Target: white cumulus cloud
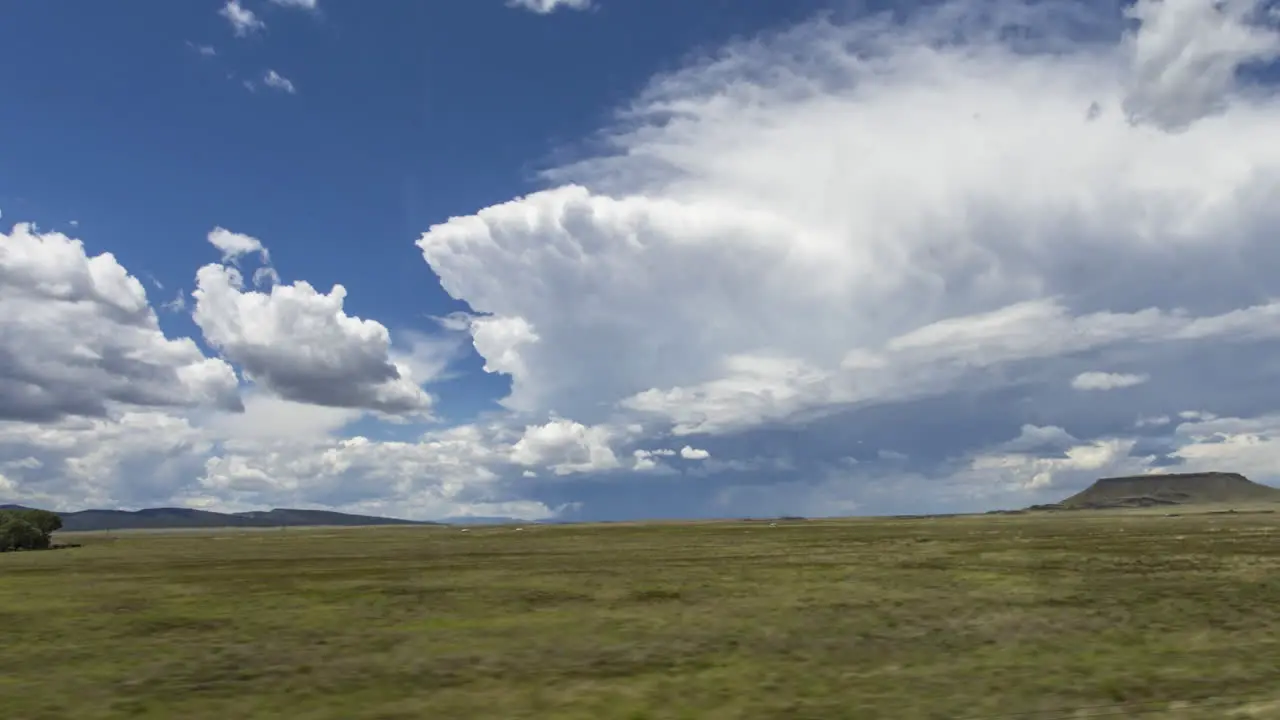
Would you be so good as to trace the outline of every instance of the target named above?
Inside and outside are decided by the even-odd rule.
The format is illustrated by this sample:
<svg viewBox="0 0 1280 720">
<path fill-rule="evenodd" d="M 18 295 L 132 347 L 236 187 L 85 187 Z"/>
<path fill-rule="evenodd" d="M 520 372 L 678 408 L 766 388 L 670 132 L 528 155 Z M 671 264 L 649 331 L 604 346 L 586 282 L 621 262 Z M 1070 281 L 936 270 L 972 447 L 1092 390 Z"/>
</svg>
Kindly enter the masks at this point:
<svg viewBox="0 0 1280 720">
<path fill-rule="evenodd" d="M 687 460 L 704 460 L 710 458 L 710 453 L 703 449 L 699 449 L 686 445 L 680 451 L 680 456 Z"/>
<path fill-rule="evenodd" d="M 432 398 L 417 384 L 431 378 L 414 379 L 411 366 L 392 360 L 390 332 L 376 321 L 348 316 L 343 310 L 346 288 L 336 285 L 325 295 L 302 280 L 289 285 L 273 284 L 266 293 L 246 289 L 240 271 L 228 265 L 209 264 L 197 272 L 192 316 L 207 341 L 227 358 L 242 367 L 246 377 L 286 399 L 334 407 L 361 408 L 389 413 L 428 412 Z"/>
<path fill-rule="evenodd" d="M 1079 374 L 1073 379 L 1071 385 L 1074 389 L 1084 391 L 1101 391 L 1131 387 L 1148 381 L 1150 377 L 1140 374 L 1112 373 L 1092 371 Z"/>
<path fill-rule="evenodd" d="M 511 460 L 518 465 L 548 467 L 560 476 L 574 473 L 611 470 L 621 466 L 610 445 L 613 433 L 610 428 L 603 426 L 589 427 L 577 422 L 561 419 L 555 419 L 545 424 L 528 426 L 521 437 L 512 445 L 510 453 Z"/>
<path fill-rule="evenodd" d="M 214 57 L 218 54 L 215 47 L 208 45 L 199 45 L 189 41 L 185 44 L 195 52 L 203 57 Z M 78 223 L 71 221 L 70 225 L 74 226 Z"/>
<path fill-rule="evenodd" d="M 269 252 L 259 239 L 245 234 L 236 233 L 221 227 L 216 227 L 206 235 L 208 242 L 222 252 L 222 261 L 234 264 L 244 255 L 257 254 L 263 263 L 270 263 Z"/>
<path fill-rule="evenodd" d="M 59 233 L 39 233 L 29 224 L 16 224 L 9 234 L 0 233 L 0 341 L 0 419 L 50 421 L 69 416 L 105 416 L 114 406 L 171 407 L 206 405 L 239 410 L 238 381 L 231 366 L 219 359 L 205 357 L 190 338 L 170 339 L 161 330 L 142 283 L 108 253 L 89 256 L 82 242 Z"/>
<path fill-rule="evenodd" d="M 296 88 L 293 82 L 289 79 L 281 75 L 275 70 L 269 69 L 264 74 L 261 81 L 267 87 L 289 94 L 296 94 Z"/>
<path fill-rule="evenodd" d="M 234 34 L 238 37 L 244 37 L 266 29 L 266 24 L 251 10 L 246 8 L 237 0 L 228 0 L 218 12 L 231 26 Z"/>
<path fill-rule="evenodd" d="M 507 6 L 527 10 L 539 14 L 550 14 L 560 9 L 573 10 L 585 10 L 593 7 L 593 0 L 508 0 Z"/>
<path fill-rule="evenodd" d="M 612 150 L 546 173 L 556 186 L 435 225 L 418 242 L 447 292 L 483 315 L 471 329 L 489 370 L 512 375 L 508 407 L 533 414 L 553 410 L 590 425 L 622 410 L 667 419 L 675 433 L 729 432 L 826 408 L 894 402 L 1004 381 L 1000 369 L 1035 360 L 1043 373 L 1081 354 L 1119 351 L 1158 356 L 1172 346 L 1273 339 L 1280 282 L 1260 268 L 1280 265 L 1269 240 L 1280 217 L 1280 145 L 1270 141 L 1280 111 L 1271 92 L 1237 92 L 1214 81 L 1216 104 L 1186 102 L 1173 88 L 1204 74 L 1177 69 L 1185 54 L 1203 52 L 1200 42 L 1254 44 L 1258 26 L 1236 36 L 1214 25 L 1158 42 L 1182 53 L 1135 51 L 1180 7 L 1152 5 L 1134 33 L 1110 43 L 1071 34 L 1082 26 L 1105 38 L 1120 22 L 1076 5 L 960 2 L 916 11 L 910 19 L 817 20 L 732 46 L 683 70 L 658 77 L 603 135 Z M 1129 119 L 1141 103 L 1185 119 L 1177 134 Z M 1257 54 L 1214 51 L 1212 62 L 1236 67 Z"/>
<path fill-rule="evenodd" d="M 430 520 L 465 515 L 509 516 L 535 520 L 555 516 L 559 508 L 515 495 L 499 475 L 509 465 L 510 446 L 501 430 L 471 424 L 427 433 L 413 441 L 381 441 L 335 435 L 356 416 L 347 410 L 315 407 L 250 392 L 244 415 L 234 422 L 224 416 L 187 418 L 159 411 L 132 411 L 105 418 L 70 418 L 43 424 L 0 421 L 0 464 L 7 482 L 0 486 L 0 499 L 57 509 L 175 506 L 234 512 L 279 507 L 327 507 L 352 512 Z"/>
</svg>

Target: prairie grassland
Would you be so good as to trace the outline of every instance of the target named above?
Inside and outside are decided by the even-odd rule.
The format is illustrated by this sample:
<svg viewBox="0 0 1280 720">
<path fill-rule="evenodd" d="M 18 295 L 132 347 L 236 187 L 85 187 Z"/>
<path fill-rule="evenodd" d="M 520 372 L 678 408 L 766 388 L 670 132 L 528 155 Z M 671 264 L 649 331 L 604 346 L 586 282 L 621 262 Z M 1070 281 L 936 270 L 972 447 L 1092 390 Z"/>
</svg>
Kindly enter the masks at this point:
<svg viewBox="0 0 1280 720">
<path fill-rule="evenodd" d="M 336 529 L 79 535 L 80 549 L 0 555 L 0 706 L 6 716 L 34 720 L 296 718 L 333 720 L 447 718 L 657 719 L 664 718 L 831 720 L 835 719 L 1153 717 L 1181 718 L 1280 717 L 1280 522 L 1275 515 L 1163 516 L 1114 514 L 931 519 L 658 524 L 457 528 Z"/>
</svg>

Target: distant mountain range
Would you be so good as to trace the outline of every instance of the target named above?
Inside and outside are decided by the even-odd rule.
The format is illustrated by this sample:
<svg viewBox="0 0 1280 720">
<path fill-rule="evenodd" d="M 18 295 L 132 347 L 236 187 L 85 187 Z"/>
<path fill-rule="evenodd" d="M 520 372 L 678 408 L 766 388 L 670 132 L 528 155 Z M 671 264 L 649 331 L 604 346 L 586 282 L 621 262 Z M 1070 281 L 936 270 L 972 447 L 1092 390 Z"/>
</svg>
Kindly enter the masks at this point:
<svg viewBox="0 0 1280 720">
<path fill-rule="evenodd" d="M 317 510 L 289 509 L 277 509 L 236 513 L 224 513 L 182 508 L 151 508 L 136 511 L 104 510 L 96 509 L 58 513 L 63 520 L 63 532 L 150 529 L 178 529 L 240 527 L 253 528 L 282 527 L 333 526 L 437 525 L 442 523 L 422 522 Z M 17 505 L 0 505 L 0 509 L 24 509 Z"/>
</svg>

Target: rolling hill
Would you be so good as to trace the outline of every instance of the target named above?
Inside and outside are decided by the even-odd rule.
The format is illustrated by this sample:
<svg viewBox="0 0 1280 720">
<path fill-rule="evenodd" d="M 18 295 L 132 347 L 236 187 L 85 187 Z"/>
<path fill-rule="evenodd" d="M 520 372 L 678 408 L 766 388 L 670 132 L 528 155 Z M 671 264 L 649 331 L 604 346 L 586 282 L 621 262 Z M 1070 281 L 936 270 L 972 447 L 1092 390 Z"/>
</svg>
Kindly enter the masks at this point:
<svg viewBox="0 0 1280 720">
<path fill-rule="evenodd" d="M 136 511 L 106 510 L 96 509 L 59 513 L 63 521 L 63 532 L 145 529 L 176 529 L 242 527 L 248 528 L 325 526 L 427 525 L 439 524 L 317 510 L 283 509 L 237 513 L 222 513 L 184 508 L 151 508 Z M 22 506 L 0 504 L 0 509 L 16 509 Z"/>
<path fill-rule="evenodd" d="M 1105 509 L 1195 505 L 1249 505 L 1263 503 L 1280 503 L 1280 489 L 1253 482 L 1239 473 L 1219 472 L 1158 474 L 1104 478 L 1098 480 L 1088 488 L 1056 504 L 1036 506 L 1031 509 L 1058 510 Z"/>
</svg>

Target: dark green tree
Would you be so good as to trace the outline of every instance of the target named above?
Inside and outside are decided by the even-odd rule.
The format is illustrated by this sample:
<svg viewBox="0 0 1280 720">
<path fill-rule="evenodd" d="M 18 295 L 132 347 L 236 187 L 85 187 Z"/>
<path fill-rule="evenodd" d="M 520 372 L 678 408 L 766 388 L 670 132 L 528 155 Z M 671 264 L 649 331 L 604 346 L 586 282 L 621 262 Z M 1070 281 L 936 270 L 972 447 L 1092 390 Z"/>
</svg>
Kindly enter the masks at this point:
<svg viewBox="0 0 1280 720">
<path fill-rule="evenodd" d="M 50 545 L 50 536 L 43 534 L 37 526 L 13 513 L 8 513 L 0 517 L 0 551 L 47 549 Z"/>
<path fill-rule="evenodd" d="M 44 510 L 23 509 L 19 510 L 0 510 L 0 551 L 48 549 L 52 543 L 52 534 L 62 527 L 61 517 L 54 513 Z"/>
<path fill-rule="evenodd" d="M 42 533 L 47 536 L 52 536 L 53 533 L 62 528 L 62 521 L 59 515 L 51 511 L 36 509 L 30 509 L 17 512 L 18 516 L 35 526 Z"/>
</svg>

